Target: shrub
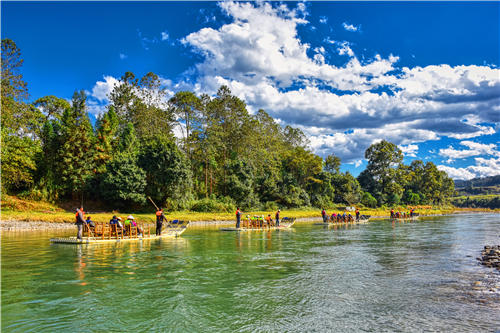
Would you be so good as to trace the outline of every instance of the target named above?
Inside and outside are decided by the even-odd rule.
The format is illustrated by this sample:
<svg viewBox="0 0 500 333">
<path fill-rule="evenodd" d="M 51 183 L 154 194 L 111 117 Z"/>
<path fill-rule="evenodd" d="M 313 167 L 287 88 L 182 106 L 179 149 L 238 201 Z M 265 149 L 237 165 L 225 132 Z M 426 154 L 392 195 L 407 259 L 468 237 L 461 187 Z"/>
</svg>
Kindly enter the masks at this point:
<svg viewBox="0 0 500 333">
<path fill-rule="evenodd" d="M 364 192 L 362 195 L 361 200 L 361 202 L 364 206 L 372 208 L 376 208 L 377 204 L 377 200 L 368 192 Z"/>
<path fill-rule="evenodd" d="M 205 198 L 198 200 L 194 201 L 191 207 L 191 211 L 202 212 L 231 212 L 237 209 L 231 199 L 226 197 L 218 200 L 214 198 Z"/>
<path fill-rule="evenodd" d="M 268 201 L 262 206 L 262 210 L 265 211 L 275 211 L 279 208 L 278 204 L 274 201 Z"/>
</svg>

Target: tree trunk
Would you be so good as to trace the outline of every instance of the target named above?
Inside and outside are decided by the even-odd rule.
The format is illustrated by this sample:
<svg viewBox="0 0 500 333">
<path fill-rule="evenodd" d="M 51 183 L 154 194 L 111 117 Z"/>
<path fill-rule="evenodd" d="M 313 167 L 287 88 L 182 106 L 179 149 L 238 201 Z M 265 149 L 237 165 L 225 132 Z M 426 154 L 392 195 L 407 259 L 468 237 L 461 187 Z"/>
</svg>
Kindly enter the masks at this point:
<svg viewBox="0 0 500 333">
<path fill-rule="evenodd" d="M 206 159 L 205 172 L 205 187 L 206 197 L 208 197 L 208 162 Z"/>
</svg>

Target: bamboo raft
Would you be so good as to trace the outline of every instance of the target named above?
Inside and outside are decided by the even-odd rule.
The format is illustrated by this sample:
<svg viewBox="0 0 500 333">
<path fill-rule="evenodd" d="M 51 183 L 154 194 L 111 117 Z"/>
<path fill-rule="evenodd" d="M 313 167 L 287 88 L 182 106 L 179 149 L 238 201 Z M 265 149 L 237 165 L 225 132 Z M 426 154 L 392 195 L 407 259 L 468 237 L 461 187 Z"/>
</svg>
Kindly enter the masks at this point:
<svg viewBox="0 0 500 333">
<path fill-rule="evenodd" d="M 414 221 L 419 219 L 419 218 L 418 214 L 417 216 L 407 217 L 391 218 L 389 219 L 392 221 Z"/>
<path fill-rule="evenodd" d="M 359 221 L 354 218 L 350 221 L 349 220 L 345 221 L 341 220 L 333 220 L 329 217 L 328 222 L 314 223 L 314 225 L 329 226 L 347 224 L 361 224 L 368 223 L 371 216 L 369 215 L 361 215 Z"/>
<path fill-rule="evenodd" d="M 162 234 L 159 236 L 150 233 L 150 227 L 145 228 L 140 226 L 138 227 L 144 232 L 139 235 L 136 228 L 129 225 L 124 227 L 123 230 L 114 225 L 103 223 L 97 223 L 93 230 L 88 225 L 84 224 L 83 240 L 78 239 L 75 237 L 51 238 L 50 243 L 80 244 L 103 243 L 113 243 L 146 240 L 150 240 L 179 237 L 184 232 L 185 232 L 189 224 L 189 221 L 184 221 L 174 220 L 167 223 L 162 230 Z"/>
<path fill-rule="evenodd" d="M 290 229 L 293 224 L 295 223 L 296 219 L 294 218 L 283 218 L 280 222 L 280 226 L 270 225 L 266 225 L 266 221 L 262 227 L 258 226 L 254 226 L 250 223 L 247 222 L 249 221 L 243 221 L 240 223 L 247 226 L 238 228 L 234 227 L 227 227 L 221 228 L 218 230 L 223 231 L 234 231 L 238 232 L 257 231 L 283 230 L 285 230 Z"/>
</svg>

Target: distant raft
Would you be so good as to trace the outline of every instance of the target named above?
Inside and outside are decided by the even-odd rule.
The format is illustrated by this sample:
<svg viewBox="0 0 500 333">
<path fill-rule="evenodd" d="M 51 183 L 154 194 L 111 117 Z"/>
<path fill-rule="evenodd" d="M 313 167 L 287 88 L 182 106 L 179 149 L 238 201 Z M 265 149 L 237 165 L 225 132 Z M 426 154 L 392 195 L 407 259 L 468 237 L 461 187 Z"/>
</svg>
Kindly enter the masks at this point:
<svg viewBox="0 0 500 333">
<path fill-rule="evenodd" d="M 128 226 L 121 230 L 115 226 L 103 223 L 97 223 L 95 228 L 92 229 L 86 226 L 83 239 L 78 239 L 75 237 L 51 238 L 50 242 L 54 243 L 77 244 L 106 243 L 114 243 L 136 241 L 161 239 L 178 237 L 185 232 L 190 222 L 186 221 L 173 220 L 167 223 L 160 236 L 155 235 L 150 233 L 150 228 L 142 228 L 143 232 L 141 235 L 134 231 L 134 228 Z"/>
<path fill-rule="evenodd" d="M 333 220 L 329 217 L 328 222 L 322 223 L 314 223 L 314 225 L 329 226 L 344 224 L 361 224 L 368 223 L 371 216 L 372 215 L 361 215 L 359 221 L 354 218 L 350 220 L 349 219 L 343 220 L 345 219 L 333 219 Z"/>
<path fill-rule="evenodd" d="M 285 230 L 290 229 L 293 224 L 295 223 L 296 219 L 294 218 L 288 218 L 286 217 L 280 220 L 280 226 L 270 225 L 266 225 L 265 220 L 262 226 L 250 223 L 246 221 L 241 222 L 244 227 L 237 228 L 233 227 L 226 227 L 218 229 L 221 231 L 234 231 L 239 232 L 254 231 L 258 231 L 281 230 Z"/>
<path fill-rule="evenodd" d="M 393 218 L 389 219 L 392 221 L 412 221 L 420 219 L 418 215 L 414 215 L 410 217 L 410 216 L 405 217 Z"/>
</svg>

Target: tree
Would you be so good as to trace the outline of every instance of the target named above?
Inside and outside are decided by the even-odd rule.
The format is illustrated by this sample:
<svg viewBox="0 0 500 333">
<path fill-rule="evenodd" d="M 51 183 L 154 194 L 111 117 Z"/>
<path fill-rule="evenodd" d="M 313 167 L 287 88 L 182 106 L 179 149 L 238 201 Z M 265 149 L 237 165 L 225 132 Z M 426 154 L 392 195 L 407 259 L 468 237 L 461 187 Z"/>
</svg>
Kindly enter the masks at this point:
<svg viewBox="0 0 500 333">
<path fill-rule="evenodd" d="M 94 160 L 93 155 L 94 140 L 93 131 L 90 121 L 86 112 L 86 96 L 84 91 L 75 92 L 73 96 L 71 109 L 64 112 L 62 118 L 63 145 L 60 149 L 60 162 L 59 169 L 62 180 L 75 199 L 77 194 L 83 190 L 87 181 L 92 173 Z"/>
<path fill-rule="evenodd" d="M 112 155 L 116 148 L 118 125 L 118 118 L 112 106 L 110 106 L 107 112 L 104 113 L 97 121 L 96 140 L 94 160 L 95 167 L 94 172 L 98 174 L 101 174 L 105 172 L 107 163 L 112 159 Z"/>
<path fill-rule="evenodd" d="M 2 39 L 1 45 L 2 49 L 2 53 L 1 58 L 2 62 L 1 67 L 1 101 L 2 107 L 1 118 L 2 128 L 5 127 L 13 129 L 15 133 L 22 123 L 23 113 L 23 108 L 20 104 L 28 99 L 28 93 L 27 84 L 23 79 L 20 69 L 24 61 L 21 57 L 21 51 L 13 41 L 9 39 Z"/>
<path fill-rule="evenodd" d="M 2 130 L 2 169 L 2 187 L 8 191 L 12 191 L 28 189 L 34 184 L 34 176 L 36 169 L 35 157 L 39 148 L 38 144 L 34 146 L 32 140 L 27 137 L 21 137 L 13 135 L 8 135 Z"/>
<path fill-rule="evenodd" d="M 329 155 L 328 155 L 325 160 L 325 169 L 327 172 L 334 173 L 339 173 L 340 171 L 341 159 L 333 154 Z"/>
<path fill-rule="evenodd" d="M 40 150 L 39 138 L 41 127 L 41 114 L 39 110 L 26 104 L 28 96 L 27 84 L 23 79 L 20 69 L 23 63 L 20 51 L 11 39 L 2 39 L 1 90 L 1 159 L 2 163 L 1 172 L 3 189 L 10 191 L 16 191 L 30 188 L 34 183 L 34 176 L 36 169 L 35 157 Z"/>
<path fill-rule="evenodd" d="M 376 208 L 377 204 L 377 200 L 368 192 L 364 192 L 361 197 L 361 202 L 364 206 L 372 208 Z"/>
<path fill-rule="evenodd" d="M 162 87 L 160 78 L 156 74 L 149 72 L 139 80 L 130 72 L 126 72 L 121 78 L 119 84 L 115 85 L 109 96 L 111 104 L 114 108 L 120 122 L 120 129 L 126 127 L 129 122 L 133 124 L 139 139 L 159 136 L 172 137 L 172 130 L 175 122 L 175 118 L 172 112 L 167 106 L 165 101 L 166 97 L 166 89 Z"/>
<path fill-rule="evenodd" d="M 192 178 L 189 164 L 186 159 L 184 154 L 179 150 L 174 141 L 159 137 L 157 138 L 152 138 L 142 144 L 139 155 L 138 165 L 146 172 L 147 187 L 146 185 L 146 194 L 150 196 L 156 201 L 160 203 L 164 203 L 168 201 L 170 208 L 175 208 L 184 207 L 191 198 L 191 194 Z"/>
<path fill-rule="evenodd" d="M 188 91 L 182 91 L 177 93 L 171 98 L 169 102 L 173 110 L 173 112 L 177 117 L 181 119 L 184 124 L 185 132 L 185 140 L 184 147 L 186 154 L 191 162 L 191 149 L 190 144 L 192 140 L 191 135 L 191 131 L 193 127 L 197 126 L 200 117 L 199 113 L 202 106 L 200 99 L 193 93 Z"/>
<path fill-rule="evenodd" d="M 108 202 L 123 207 L 128 207 L 131 205 L 144 204 L 146 198 L 144 192 L 146 185 L 146 173 L 137 164 L 137 157 L 132 154 L 124 153 L 119 153 L 117 157 L 110 162 L 100 184 L 100 190 L 101 196 Z"/>
<path fill-rule="evenodd" d="M 251 166 L 245 161 L 234 157 L 226 166 L 228 175 L 226 181 L 227 195 L 234 199 L 239 206 L 246 209 L 258 206 L 258 201 L 253 190 L 254 185 L 253 184 L 254 178 Z"/>
<path fill-rule="evenodd" d="M 358 178 L 359 182 L 365 191 L 373 193 L 380 204 L 386 203 L 391 194 L 397 194 L 399 197 L 403 192 L 403 187 L 397 182 L 398 174 L 397 169 L 402 161 L 403 157 L 402 151 L 394 144 L 383 140 L 381 142 L 373 144 L 365 151 L 365 158 L 369 161 L 366 170 L 362 172 Z"/>
<path fill-rule="evenodd" d="M 37 99 L 33 104 L 36 108 L 40 109 L 42 113 L 44 113 L 46 118 L 45 120 L 55 119 L 60 120 L 65 110 L 70 109 L 71 105 L 65 100 L 51 95 Z"/>
</svg>

